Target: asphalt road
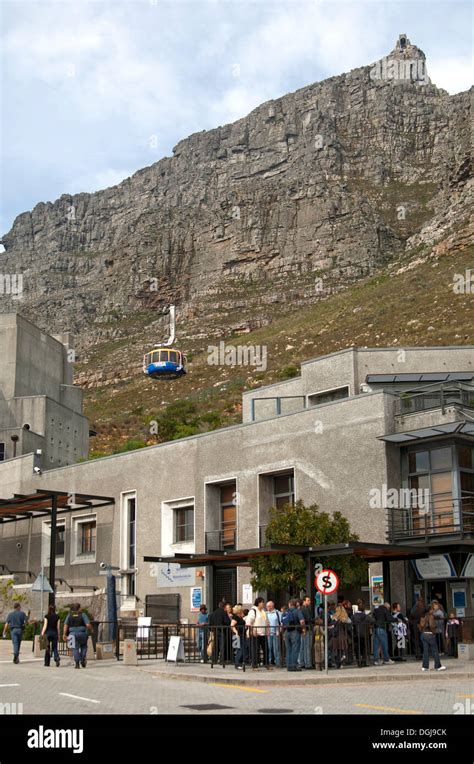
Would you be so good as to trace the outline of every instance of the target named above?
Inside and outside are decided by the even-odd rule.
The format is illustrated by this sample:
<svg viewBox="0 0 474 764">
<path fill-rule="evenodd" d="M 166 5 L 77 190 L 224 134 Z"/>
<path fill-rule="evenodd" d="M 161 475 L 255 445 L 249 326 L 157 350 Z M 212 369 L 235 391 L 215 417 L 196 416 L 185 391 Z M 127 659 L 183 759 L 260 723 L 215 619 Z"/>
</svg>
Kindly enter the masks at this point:
<svg viewBox="0 0 474 764">
<path fill-rule="evenodd" d="M 59 668 L 53 665 L 46 669 L 40 661 L 24 661 L 17 665 L 5 660 L 0 660 L 0 714 L 18 713 L 29 714 L 229 714 L 241 713 L 320 714 L 393 714 L 402 716 L 434 714 L 474 713 L 474 679 L 450 681 L 447 675 L 429 682 L 429 687 L 423 682 L 365 682 L 347 685 L 327 685 L 319 687 L 272 686 L 258 687 L 250 684 L 243 687 L 219 683 L 218 674 L 214 683 L 193 682 L 156 677 L 150 671 L 113 662 L 92 663 L 85 669 L 75 670 L 66 659 Z"/>
</svg>

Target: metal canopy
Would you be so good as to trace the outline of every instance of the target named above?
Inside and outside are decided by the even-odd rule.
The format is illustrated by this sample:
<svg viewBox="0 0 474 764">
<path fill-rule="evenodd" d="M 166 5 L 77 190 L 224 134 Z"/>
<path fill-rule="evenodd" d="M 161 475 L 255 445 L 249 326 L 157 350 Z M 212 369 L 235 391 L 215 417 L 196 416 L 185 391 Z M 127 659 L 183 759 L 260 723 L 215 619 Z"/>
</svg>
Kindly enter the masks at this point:
<svg viewBox="0 0 474 764">
<path fill-rule="evenodd" d="M 27 495 L 15 494 L 11 499 L 0 499 L 0 523 L 16 522 L 33 517 L 51 515 L 53 502 L 56 506 L 58 515 L 83 509 L 94 509 L 116 503 L 114 498 L 82 493 L 37 489 L 36 493 Z"/>
<path fill-rule="evenodd" d="M 277 554 L 299 554 L 305 557 L 357 555 L 370 562 L 385 561 L 394 561 L 412 559 L 425 558 L 429 556 L 427 549 L 422 547 L 358 542 L 351 542 L 330 545 L 308 546 L 273 544 L 263 548 L 258 548 L 227 551 L 211 551 L 207 553 L 184 554 L 168 557 L 145 556 L 143 561 L 168 564 L 173 563 L 182 566 L 197 566 L 218 565 L 219 567 L 228 565 L 249 566 L 252 560 L 259 557 L 266 557 Z"/>
<path fill-rule="evenodd" d="M 49 605 L 55 605 L 55 581 L 57 522 L 58 515 L 83 509 L 91 509 L 114 504 L 114 498 L 81 493 L 38 489 L 35 494 L 23 495 L 16 494 L 12 499 L 0 499 L 0 523 L 15 522 L 34 517 L 49 516 L 51 525 L 50 546 L 49 579 L 53 590 L 49 593 Z"/>
<path fill-rule="evenodd" d="M 452 422 L 414 430 L 387 435 L 382 436 L 377 439 L 387 442 L 398 444 L 402 444 L 452 434 L 474 436 L 474 422 Z"/>
<path fill-rule="evenodd" d="M 422 382 L 443 382 L 466 381 L 472 381 L 474 377 L 474 372 L 454 372 L 452 373 L 433 373 L 415 374 L 411 373 L 401 374 L 370 374 L 366 376 L 366 383 L 391 383 Z"/>
</svg>

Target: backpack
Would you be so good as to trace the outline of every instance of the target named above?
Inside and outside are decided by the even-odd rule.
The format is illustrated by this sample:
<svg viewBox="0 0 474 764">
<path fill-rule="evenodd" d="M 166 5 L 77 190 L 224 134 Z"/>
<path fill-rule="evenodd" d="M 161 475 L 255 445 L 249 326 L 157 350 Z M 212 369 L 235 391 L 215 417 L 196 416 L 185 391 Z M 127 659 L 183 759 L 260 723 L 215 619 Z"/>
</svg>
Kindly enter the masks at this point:
<svg viewBox="0 0 474 764">
<path fill-rule="evenodd" d="M 287 628 L 294 623 L 293 622 L 292 612 L 294 612 L 289 609 L 288 609 L 281 615 L 280 624 L 286 628 Z"/>
</svg>

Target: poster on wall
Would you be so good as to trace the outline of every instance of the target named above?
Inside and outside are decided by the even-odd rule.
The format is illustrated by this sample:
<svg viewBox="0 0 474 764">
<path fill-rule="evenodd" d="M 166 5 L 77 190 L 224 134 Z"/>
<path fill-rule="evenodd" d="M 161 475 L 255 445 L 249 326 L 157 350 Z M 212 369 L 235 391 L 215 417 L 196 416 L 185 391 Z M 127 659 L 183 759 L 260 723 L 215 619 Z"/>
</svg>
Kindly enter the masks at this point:
<svg viewBox="0 0 474 764">
<path fill-rule="evenodd" d="M 371 598 L 372 606 L 383 604 L 384 600 L 383 576 L 371 576 Z"/>
<path fill-rule="evenodd" d="M 433 555 L 424 559 L 412 560 L 412 564 L 419 579 L 423 580 L 448 578 L 457 576 L 456 571 L 453 565 L 449 554 L 443 554 L 439 555 Z"/>
<path fill-rule="evenodd" d="M 202 604 L 202 587 L 191 587 L 190 592 L 190 608 L 192 612 L 198 612 Z"/>
<path fill-rule="evenodd" d="M 253 604 L 253 593 L 252 586 L 249 584 L 243 584 L 242 587 L 242 604 Z"/>
</svg>

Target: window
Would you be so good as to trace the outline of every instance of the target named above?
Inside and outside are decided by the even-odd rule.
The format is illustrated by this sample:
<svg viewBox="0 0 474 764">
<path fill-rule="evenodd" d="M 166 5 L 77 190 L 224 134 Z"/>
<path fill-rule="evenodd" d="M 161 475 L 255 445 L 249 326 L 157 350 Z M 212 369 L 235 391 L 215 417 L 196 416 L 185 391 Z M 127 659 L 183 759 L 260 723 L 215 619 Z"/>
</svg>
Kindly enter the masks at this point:
<svg viewBox="0 0 474 764">
<path fill-rule="evenodd" d="M 287 504 L 294 505 L 295 501 L 294 484 L 294 479 L 293 474 L 289 474 L 283 475 L 274 476 L 273 481 L 273 487 L 274 505 L 277 509 Z"/>
<path fill-rule="evenodd" d="M 5 444 L 4 442 L 0 442 L 0 461 L 4 461 L 5 459 Z"/>
<path fill-rule="evenodd" d="M 96 558 L 97 544 L 97 525 L 95 516 L 85 515 L 72 518 L 71 564 L 94 562 Z"/>
<path fill-rule="evenodd" d="M 170 362 L 175 363 L 179 362 L 178 361 L 178 354 L 174 351 L 170 351 L 169 355 L 170 359 Z"/>
<path fill-rule="evenodd" d="M 236 484 L 234 482 L 220 487 L 221 528 L 222 544 L 223 548 L 235 548 L 236 544 L 237 515 L 236 504 Z"/>
<path fill-rule="evenodd" d="M 458 446 L 458 458 L 459 466 L 462 470 L 463 468 L 470 469 L 474 469 L 474 448 L 467 446 Z M 2 443 L 0 447 L 1 448 Z"/>
<path fill-rule="evenodd" d="M 163 362 L 167 362 L 168 360 L 168 351 L 160 351 L 160 361 Z"/>
<path fill-rule="evenodd" d="M 308 406 L 314 406 L 319 405 L 337 400 L 342 399 L 349 397 L 349 389 L 348 385 L 343 387 L 337 388 L 319 393 L 316 393 L 308 396 Z"/>
<path fill-rule="evenodd" d="M 454 511 L 453 496 L 453 450 L 451 446 L 426 450 L 408 452 L 408 467 L 409 473 L 408 482 L 410 490 L 417 493 L 411 496 L 411 521 L 412 529 L 415 534 L 451 532 L 455 529 L 458 521 Z"/>
<path fill-rule="evenodd" d="M 121 566 L 124 571 L 122 580 L 124 584 L 124 594 L 130 596 L 135 595 L 136 580 L 136 496 L 128 494 L 123 497 L 121 525 L 122 544 L 121 553 Z"/>
<path fill-rule="evenodd" d="M 93 554 L 96 550 L 96 521 L 91 521 L 80 524 L 80 543 L 79 554 Z"/>
<path fill-rule="evenodd" d="M 194 541 L 194 508 L 192 507 L 183 507 L 174 510 L 175 520 L 175 525 L 174 542 L 177 543 L 189 541 Z"/>
</svg>

